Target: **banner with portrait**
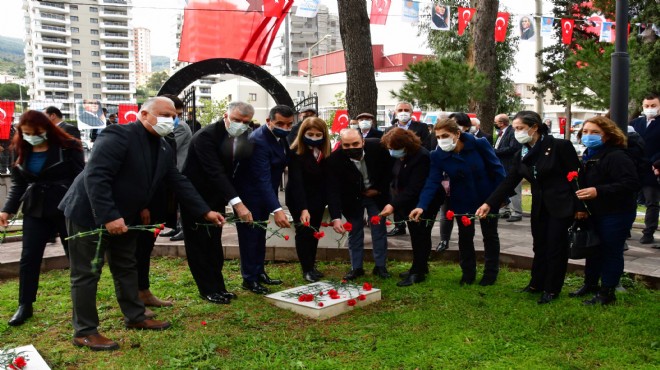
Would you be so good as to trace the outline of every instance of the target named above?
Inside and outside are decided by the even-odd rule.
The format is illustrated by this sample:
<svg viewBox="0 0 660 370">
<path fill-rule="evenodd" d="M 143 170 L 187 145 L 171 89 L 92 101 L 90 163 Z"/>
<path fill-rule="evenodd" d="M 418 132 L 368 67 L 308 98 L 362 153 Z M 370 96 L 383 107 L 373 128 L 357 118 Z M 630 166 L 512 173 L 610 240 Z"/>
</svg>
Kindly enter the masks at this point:
<svg viewBox="0 0 660 370">
<path fill-rule="evenodd" d="M 450 29 L 451 21 L 450 6 L 447 5 L 440 2 L 437 2 L 431 6 L 431 19 L 430 28 L 434 30 L 439 30 L 446 31 Z"/>
<path fill-rule="evenodd" d="M 80 130 L 87 129 L 101 129 L 106 127 L 106 119 L 100 101 L 95 99 L 86 99 L 82 101 L 76 102 L 76 113 L 77 125 Z"/>
<path fill-rule="evenodd" d="M 534 17 L 531 15 L 523 15 L 519 17 L 517 24 L 518 35 L 519 35 L 521 41 L 535 41 L 535 32 L 536 32 L 534 24 Z"/>
</svg>

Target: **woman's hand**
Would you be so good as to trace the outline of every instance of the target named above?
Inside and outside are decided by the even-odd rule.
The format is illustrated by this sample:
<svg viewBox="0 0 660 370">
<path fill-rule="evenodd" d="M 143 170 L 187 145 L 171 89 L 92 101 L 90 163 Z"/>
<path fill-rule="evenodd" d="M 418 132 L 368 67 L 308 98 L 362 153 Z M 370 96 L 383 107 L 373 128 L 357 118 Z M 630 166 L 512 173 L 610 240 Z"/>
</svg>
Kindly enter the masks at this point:
<svg viewBox="0 0 660 370">
<path fill-rule="evenodd" d="M 414 208 L 409 215 L 409 219 L 415 221 L 415 222 L 419 222 L 419 218 L 420 218 L 424 211 L 422 208 Z"/>
<path fill-rule="evenodd" d="M 380 213 L 379 215 L 382 217 L 387 217 L 391 215 L 394 211 L 394 207 L 389 204 L 387 204 Z"/>
<path fill-rule="evenodd" d="M 337 219 L 332 221 L 333 229 L 336 233 L 341 234 L 342 234 L 346 231 L 345 230 L 342 225 L 341 220 L 342 219 Z"/>
<path fill-rule="evenodd" d="M 6 212 L 0 212 L 0 226 L 5 227 L 9 226 L 8 225 L 8 220 L 10 217 L 10 215 Z"/>
<path fill-rule="evenodd" d="M 484 203 L 481 207 L 479 207 L 475 213 L 475 216 L 479 217 L 481 219 L 485 218 L 490 213 L 490 209 L 491 209 L 489 205 Z"/>
<path fill-rule="evenodd" d="M 308 224 L 310 221 L 310 215 L 308 211 L 306 209 L 301 212 L 300 222 L 303 224 Z"/>
<path fill-rule="evenodd" d="M 576 196 L 581 200 L 588 200 L 593 199 L 597 197 L 597 191 L 595 187 L 590 187 L 588 188 L 580 189 L 575 192 Z"/>
</svg>

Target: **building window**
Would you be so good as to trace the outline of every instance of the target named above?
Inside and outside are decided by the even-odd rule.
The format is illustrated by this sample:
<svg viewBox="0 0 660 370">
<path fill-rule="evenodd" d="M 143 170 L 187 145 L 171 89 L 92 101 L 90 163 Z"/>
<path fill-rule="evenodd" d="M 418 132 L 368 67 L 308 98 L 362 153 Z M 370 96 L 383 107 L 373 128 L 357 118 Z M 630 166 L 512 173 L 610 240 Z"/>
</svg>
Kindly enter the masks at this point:
<svg viewBox="0 0 660 370">
<path fill-rule="evenodd" d="M 81 64 L 81 62 L 79 61 L 74 60 L 73 62 L 73 66 L 80 66 Z"/>
<path fill-rule="evenodd" d="M 82 99 L 82 94 L 74 94 L 74 98 L 77 99 Z"/>
<path fill-rule="evenodd" d="M 92 51 L 91 54 L 93 56 L 100 56 L 100 52 L 98 51 Z"/>
<path fill-rule="evenodd" d="M 73 10 L 78 10 L 78 5 L 70 5 L 70 9 Z"/>
<path fill-rule="evenodd" d="M 99 30 L 93 29 L 89 32 L 93 35 L 99 35 Z"/>
<path fill-rule="evenodd" d="M 98 46 L 100 44 L 98 40 L 91 40 L 91 45 Z"/>
<path fill-rule="evenodd" d="M 305 96 L 305 92 L 303 91 L 298 90 L 297 93 L 297 97 L 302 98 L 306 97 Z"/>
<path fill-rule="evenodd" d="M 96 67 L 100 67 L 100 62 L 92 62 L 92 66 Z"/>
<path fill-rule="evenodd" d="M 80 44 L 80 40 L 75 38 L 73 38 L 71 39 L 72 43 L 73 44 Z"/>
<path fill-rule="evenodd" d="M 77 27 L 71 27 L 70 30 L 73 33 L 79 33 L 79 28 Z"/>
<path fill-rule="evenodd" d="M 101 99 L 101 94 L 93 94 L 93 99 Z"/>
<path fill-rule="evenodd" d="M 79 20 L 78 16 L 70 16 L 70 20 L 73 21 L 77 21 Z"/>
<path fill-rule="evenodd" d="M 227 99 L 230 103 L 232 100 L 232 94 L 230 94 L 227 96 Z"/>
<path fill-rule="evenodd" d="M 90 23 L 94 24 L 98 24 L 98 19 L 96 18 L 90 18 Z"/>
<path fill-rule="evenodd" d="M 81 77 L 81 72 L 77 71 L 74 71 L 73 74 L 74 77 Z"/>
<path fill-rule="evenodd" d="M 94 72 L 93 74 L 92 72 L 92 77 L 95 78 L 99 78 L 101 77 L 100 73 L 96 72 Z"/>
<path fill-rule="evenodd" d="M 75 55 L 80 55 L 80 50 L 74 50 L 76 49 L 72 50 L 72 54 Z"/>
<path fill-rule="evenodd" d="M 255 93 L 249 93 L 249 96 L 248 101 L 255 102 L 257 101 L 257 94 Z"/>
<path fill-rule="evenodd" d="M 101 88 L 101 84 L 99 83 L 94 83 L 93 86 L 93 88 L 97 89 Z"/>
<path fill-rule="evenodd" d="M 82 86 L 82 84 L 80 83 L 74 82 L 74 88 L 81 88 Z"/>
<path fill-rule="evenodd" d="M 98 12 L 98 8 L 96 7 L 91 7 L 90 6 L 89 11 L 93 13 L 97 13 Z"/>
</svg>

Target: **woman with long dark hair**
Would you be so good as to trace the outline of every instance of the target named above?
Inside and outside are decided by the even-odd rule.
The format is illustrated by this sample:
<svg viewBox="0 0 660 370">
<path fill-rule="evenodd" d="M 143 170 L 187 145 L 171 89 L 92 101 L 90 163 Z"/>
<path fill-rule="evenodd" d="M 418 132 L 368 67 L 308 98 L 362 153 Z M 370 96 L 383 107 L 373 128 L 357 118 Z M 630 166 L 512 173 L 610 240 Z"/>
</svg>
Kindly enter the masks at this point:
<svg viewBox="0 0 660 370">
<path fill-rule="evenodd" d="M 16 159 L 12 169 L 12 184 L 3 209 L 0 213 L 0 226 L 7 227 L 9 218 L 16 214 L 22 202 L 23 222 L 23 234 L 19 278 L 19 307 L 8 323 L 11 327 L 21 325 L 34 314 L 32 305 L 36 300 L 41 262 L 46 244 L 55 233 L 59 233 L 65 251 L 68 255 L 66 238 L 67 234 L 63 212 L 57 209 L 58 205 L 76 176 L 83 170 L 84 161 L 81 142 L 53 124 L 44 113 L 33 110 L 22 113 L 10 148 L 14 151 Z"/>
<path fill-rule="evenodd" d="M 330 154 L 330 140 L 327 126 L 324 120 L 316 117 L 308 117 L 302 123 L 295 140 L 290 146 L 293 153 L 289 166 L 289 176 L 285 192 L 286 203 L 295 222 L 301 222 L 295 226 L 296 234 L 295 239 L 296 251 L 301 264 L 304 281 L 315 282 L 324 276 L 315 266 L 317 249 L 319 240 L 314 237 L 314 231 L 320 228 L 323 215 L 327 202 L 325 194 L 326 179 L 325 160 Z"/>
</svg>

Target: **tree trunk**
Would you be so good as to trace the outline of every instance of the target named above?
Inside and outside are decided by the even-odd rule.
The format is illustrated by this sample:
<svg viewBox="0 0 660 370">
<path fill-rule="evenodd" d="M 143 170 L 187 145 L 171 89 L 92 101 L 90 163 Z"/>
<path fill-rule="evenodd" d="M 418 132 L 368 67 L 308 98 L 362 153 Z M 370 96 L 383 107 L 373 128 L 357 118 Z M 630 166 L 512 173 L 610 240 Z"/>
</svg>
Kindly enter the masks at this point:
<svg viewBox="0 0 660 370">
<path fill-rule="evenodd" d="M 366 112 L 377 116 L 377 101 L 378 93 L 375 78 L 369 18 L 367 11 L 367 2 L 363 0 L 337 0 L 339 17 L 340 33 L 344 50 L 347 82 L 346 87 L 346 100 L 350 117 L 354 117 L 359 114 Z"/>
<path fill-rule="evenodd" d="M 497 79 L 496 70 L 497 60 L 494 36 L 494 29 L 497 16 L 499 1 L 487 0 L 476 0 L 476 7 L 478 10 L 475 15 L 474 29 L 475 61 L 475 66 L 478 71 L 485 74 L 488 81 L 484 96 L 485 98 L 477 102 L 476 109 L 476 113 L 481 122 L 481 129 L 485 134 L 492 135 L 494 118 L 496 114 L 497 102 L 496 93 Z"/>
</svg>

